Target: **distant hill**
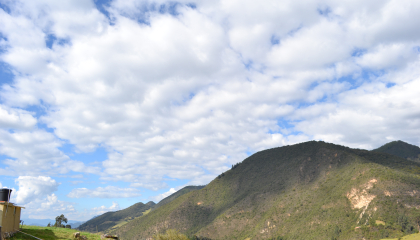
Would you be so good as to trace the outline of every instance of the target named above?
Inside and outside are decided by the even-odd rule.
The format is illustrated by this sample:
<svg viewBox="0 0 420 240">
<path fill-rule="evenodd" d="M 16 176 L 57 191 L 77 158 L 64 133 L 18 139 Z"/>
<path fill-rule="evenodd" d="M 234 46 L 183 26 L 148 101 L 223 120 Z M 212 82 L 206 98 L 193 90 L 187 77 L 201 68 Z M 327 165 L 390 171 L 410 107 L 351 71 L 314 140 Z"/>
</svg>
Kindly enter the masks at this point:
<svg viewBox="0 0 420 240">
<path fill-rule="evenodd" d="M 156 204 L 151 201 L 145 204 L 140 202 L 133 205 L 125 209 L 114 212 L 108 212 L 96 217 L 80 225 L 78 229 L 82 231 L 97 232 L 97 231 L 102 232 L 112 227 L 119 224 L 123 224 L 138 217 L 143 215 L 143 213 L 152 208 Z"/>
<path fill-rule="evenodd" d="M 77 228 L 84 223 L 86 222 L 80 221 L 70 221 L 66 224 L 69 224 L 73 230 L 74 229 Z"/>
<path fill-rule="evenodd" d="M 387 153 L 407 159 L 411 160 L 415 160 L 419 161 L 420 155 L 420 148 L 417 146 L 409 144 L 405 142 L 398 140 L 400 141 L 395 141 L 388 143 L 384 145 L 379 148 L 372 150 L 373 151 Z"/>
<path fill-rule="evenodd" d="M 38 226 L 45 227 L 49 224 L 48 223 L 52 224 L 52 226 L 55 222 L 55 220 L 51 219 L 33 219 L 26 218 L 22 219 L 24 221 L 24 225 Z M 71 225 L 72 228 L 76 228 L 85 222 L 73 221 L 75 220 L 70 220 L 65 224 Z"/>
<path fill-rule="evenodd" d="M 157 204 L 151 201 L 146 204 L 140 202 L 133 205 L 125 209 L 115 212 L 108 212 L 103 214 L 99 216 L 96 216 L 81 225 L 77 228 L 84 231 L 94 232 L 98 231 L 101 232 L 105 232 L 109 231 L 113 228 L 123 225 L 136 218 L 148 213 L 153 210 L 170 202 L 182 195 L 192 191 L 201 189 L 206 186 L 186 186 L 178 191 L 163 199 Z"/>
<path fill-rule="evenodd" d="M 54 224 L 55 222 L 55 220 L 49 219 L 35 219 L 24 218 L 20 219 L 23 220 L 24 224 L 24 225 L 41 226 L 47 226 L 48 223 Z"/>
<path fill-rule="evenodd" d="M 397 238 L 414 232 L 418 227 L 416 220 L 420 215 L 420 163 L 412 162 L 400 157 L 384 153 L 350 148 L 323 142 L 312 141 L 299 144 L 270 149 L 255 153 L 233 168 L 217 177 L 203 189 L 187 193 L 160 207 L 113 230 L 117 234 L 123 239 L 148 239 L 157 232 L 163 232 L 168 229 L 176 229 L 190 236 L 195 235 L 212 239 L 364 239 Z"/>
</svg>

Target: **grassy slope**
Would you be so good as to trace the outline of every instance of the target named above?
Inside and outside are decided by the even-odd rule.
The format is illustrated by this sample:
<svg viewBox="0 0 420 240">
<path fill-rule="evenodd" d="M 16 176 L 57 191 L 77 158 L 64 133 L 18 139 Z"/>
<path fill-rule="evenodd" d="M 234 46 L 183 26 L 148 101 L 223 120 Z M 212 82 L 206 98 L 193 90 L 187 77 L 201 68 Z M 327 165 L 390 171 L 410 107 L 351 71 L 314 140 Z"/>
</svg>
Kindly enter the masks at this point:
<svg viewBox="0 0 420 240">
<path fill-rule="evenodd" d="M 108 212 L 86 222 L 77 228 L 82 231 L 97 232 L 97 231 L 102 232 L 106 231 L 116 225 L 125 223 L 138 217 L 142 215 L 146 211 L 151 208 L 156 204 L 152 202 L 148 202 L 146 205 L 140 202 L 120 211 L 112 212 Z"/>
<path fill-rule="evenodd" d="M 373 151 L 387 153 L 404 158 L 419 158 L 420 152 L 420 148 L 417 146 L 406 143 L 402 141 L 394 141 L 384 145 L 377 149 L 371 150 Z"/>
<path fill-rule="evenodd" d="M 80 230 L 62 228 L 46 227 L 42 227 L 25 225 L 21 231 L 31 235 L 45 240 L 66 239 L 73 240 L 73 233 L 77 232 Z M 24 240 L 22 239 L 34 240 L 34 238 L 30 236 L 21 233 L 17 233 L 11 238 L 9 239 L 14 240 Z M 90 240 L 100 240 L 100 235 L 85 232 L 81 232 L 81 235 L 85 236 Z"/>
<path fill-rule="evenodd" d="M 291 239 L 328 239 L 336 237 L 340 239 L 378 239 L 386 237 L 399 237 L 404 235 L 397 221 L 400 215 L 407 216 L 412 226 L 414 218 L 420 211 L 412 207 L 419 205 L 418 195 L 411 196 L 407 193 L 416 190 L 420 193 L 420 164 L 408 161 L 392 155 L 348 148 L 322 142 L 311 142 L 262 151 L 250 156 L 235 168 L 226 172 L 223 176 L 214 180 L 203 189 L 185 194 L 144 216 L 130 222 L 114 231 L 126 239 L 144 239 L 153 235 L 156 231 L 161 232 L 173 228 L 189 235 L 195 234 L 216 239 L 264 239 L 285 236 Z M 376 196 L 366 209 L 353 209 L 350 200 L 345 196 L 354 188 L 361 192 L 372 178 L 377 180 L 374 187 L 364 191 Z M 371 220 L 380 220 L 386 222 L 385 226 L 365 226 Z M 385 191 L 391 192 L 392 196 L 386 196 Z M 358 231 L 354 228 L 358 226 L 362 226 Z"/>
<path fill-rule="evenodd" d="M 417 234 L 413 234 L 402 237 L 401 240 L 420 240 L 420 234 L 416 233 Z M 400 240 L 397 238 L 393 238 L 395 239 L 382 239 L 385 240 Z"/>
</svg>

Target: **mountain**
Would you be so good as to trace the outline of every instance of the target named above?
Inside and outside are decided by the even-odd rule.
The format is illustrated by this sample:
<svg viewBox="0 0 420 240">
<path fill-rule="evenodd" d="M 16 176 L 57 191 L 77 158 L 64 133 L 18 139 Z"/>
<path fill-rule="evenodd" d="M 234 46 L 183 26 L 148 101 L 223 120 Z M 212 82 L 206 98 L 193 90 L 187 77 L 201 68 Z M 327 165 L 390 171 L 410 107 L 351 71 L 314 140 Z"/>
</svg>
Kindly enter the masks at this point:
<svg viewBox="0 0 420 240">
<path fill-rule="evenodd" d="M 70 221 L 66 224 L 69 224 L 73 230 L 74 229 L 77 228 L 84 223 L 86 222 L 80 221 Z"/>
<path fill-rule="evenodd" d="M 387 153 L 407 159 L 420 162 L 420 149 L 418 146 L 412 145 L 402 141 L 394 141 L 384 145 L 377 149 L 371 150 L 373 151 Z"/>
<path fill-rule="evenodd" d="M 129 221 L 134 219 L 137 217 L 141 216 L 148 210 L 152 208 L 156 204 L 151 201 L 145 204 L 140 202 L 133 205 L 125 209 L 114 212 L 108 212 L 96 217 L 95 217 L 79 226 L 78 229 L 82 231 L 97 232 L 102 232 L 119 224 L 124 224 Z"/>
<path fill-rule="evenodd" d="M 55 220 L 49 219 L 34 219 L 26 218 L 22 218 L 24 225 L 40 226 L 44 226 L 44 227 L 48 225 L 48 223 L 54 224 L 55 222 Z"/>
<path fill-rule="evenodd" d="M 159 207 L 172 201 L 182 195 L 194 190 L 198 190 L 203 188 L 206 186 L 186 186 L 178 191 L 163 199 L 157 204 L 153 202 L 149 202 L 146 204 L 141 203 L 137 203 L 123 210 L 115 212 L 108 212 L 103 214 L 99 216 L 96 216 L 86 222 L 78 224 L 77 226 L 79 230 L 86 231 L 94 232 L 98 231 L 102 232 L 107 231 L 118 226 L 123 225 L 137 217 L 141 216 L 150 212 Z M 98 226 L 98 228 L 95 227 Z"/>
<path fill-rule="evenodd" d="M 48 225 L 48 223 L 52 224 L 52 226 L 55 222 L 55 220 L 51 219 L 33 219 L 25 218 L 21 220 L 23 220 L 25 225 L 39 226 L 44 227 Z M 73 221 L 75 220 L 69 220 L 68 223 L 64 223 L 70 225 L 71 225 L 72 228 L 76 228 L 85 222 Z"/>
<path fill-rule="evenodd" d="M 203 189 L 187 193 L 160 207 L 112 231 L 123 239 L 146 239 L 158 232 L 162 233 L 168 229 L 176 229 L 189 236 L 195 235 L 212 239 L 377 239 L 389 237 L 398 237 L 412 233 L 419 227 L 416 220 L 420 215 L 420 164 L 391 154 L 350 148 L 323 142 L 312 141 L 299 144 L 259 151 L 216 178 Z"/>
</svg>

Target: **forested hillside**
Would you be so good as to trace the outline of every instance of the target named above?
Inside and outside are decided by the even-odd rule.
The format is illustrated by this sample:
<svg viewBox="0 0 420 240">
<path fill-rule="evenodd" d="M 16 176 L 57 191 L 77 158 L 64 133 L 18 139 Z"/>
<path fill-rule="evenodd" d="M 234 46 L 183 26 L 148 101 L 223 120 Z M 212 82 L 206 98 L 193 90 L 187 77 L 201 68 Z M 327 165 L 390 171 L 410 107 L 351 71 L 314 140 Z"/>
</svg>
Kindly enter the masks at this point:
<svg viewBox="0 0 420 240">
<path fill-rule="evenodd" d="M 203 189 L 187 193 L 145 215 L 134 220 L 114 230 L 120 236 L 125 239 L 147 239 L 157 232 L 163 232 L 168 229 L 176 229 L 190 236 L 195 235 L 212 239 L 375 239 L 390 237 L 400 237 L 418 230 L 418 220 L 420 216 L 420 164 L 390 154 L 350 148 L 323 142 L 312 141 L 304 143 L 265 150 L 254 154 L 235 167 L 216 178 Z"/>
<path fill-rule="evenodd" d="M 387 153 L 407 159 L 416 161 L 420 161 L 420 148 L 417 146 L 406 143 L 402 141 L 394 141 L 384 145 L 377 149 L 376 149 L 372 151 Z"/>
</svg>

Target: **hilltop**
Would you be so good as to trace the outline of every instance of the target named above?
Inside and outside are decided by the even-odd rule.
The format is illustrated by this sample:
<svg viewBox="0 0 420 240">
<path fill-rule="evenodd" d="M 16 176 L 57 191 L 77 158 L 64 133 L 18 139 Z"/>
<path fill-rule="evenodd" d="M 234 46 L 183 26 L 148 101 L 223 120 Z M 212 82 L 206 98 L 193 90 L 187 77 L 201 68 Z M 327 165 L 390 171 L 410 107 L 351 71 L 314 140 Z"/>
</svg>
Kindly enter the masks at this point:
<svg viewBox="0 0 420 240">
<path fill-rule="evenodd" d="M 409 160 L 420 161 L 420 149 L 418 146 L 412 145 L 402 141 L 394 141 L 384 145 L 379 148 L 372 150 L 373 151 L 387 153 L 404 158 Z"/>
<path fill-rule="evenodd" d="M 416 220 L 420 215 L 420 164 L 391 154 L 350 148 L 323 142 L 312 141 L 299 144 L 265 150 L 254 154 L 218 177 L 201 190 L 191 191 L 158 208 L 146 215 L 133 220 L 113 231 L 125 239 L 147 239 L 157 232 L 161 233 L 168 229 L 176 229 L 190 236 L 195 235 L 212 239 L 374 239 L 393 237 L 399 237 L 415 232 L 418 227 Z"/>
</svg>

